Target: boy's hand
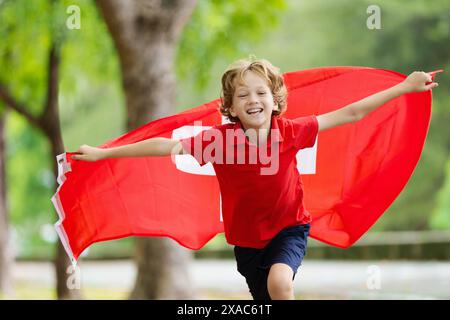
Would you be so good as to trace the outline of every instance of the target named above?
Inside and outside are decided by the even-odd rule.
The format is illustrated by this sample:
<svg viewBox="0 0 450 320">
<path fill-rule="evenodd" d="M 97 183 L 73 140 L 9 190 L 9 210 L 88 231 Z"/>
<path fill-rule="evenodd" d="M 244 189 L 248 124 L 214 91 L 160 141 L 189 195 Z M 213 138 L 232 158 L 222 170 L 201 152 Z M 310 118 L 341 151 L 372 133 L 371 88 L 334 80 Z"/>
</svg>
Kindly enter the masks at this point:
<svg viewBox="0 0 450 320">
<path fill-rule="evenodd" d="M 105 150 L 100 148 L 94 147 L 88 145 L 82 144 L 76 152 L 80 154 L 76 154 L 72 155 L 72 159 L 79 160 L 88 161 L 93 162 L 104 158 L 104 152 Z"/>
<path fill-rule="evenodd" d="M 429 90 L 434 88 L 438 86 L 438 82 L 433 82 L 432 76 L 428 73 L 421 71 L 416 71 L 412 73 L 400 84 L 404 88 L 405 93 L 416 92 L 421 92 Z"/>
</svg>

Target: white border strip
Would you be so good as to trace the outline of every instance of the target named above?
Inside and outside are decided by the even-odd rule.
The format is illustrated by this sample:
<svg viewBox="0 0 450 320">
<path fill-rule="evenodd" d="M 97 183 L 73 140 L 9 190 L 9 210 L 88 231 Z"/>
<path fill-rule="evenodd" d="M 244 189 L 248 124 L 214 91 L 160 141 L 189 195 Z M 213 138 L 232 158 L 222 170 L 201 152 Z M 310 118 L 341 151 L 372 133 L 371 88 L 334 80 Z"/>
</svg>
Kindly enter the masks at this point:
<svg viewBox="0 0 450 320">
<path fill-rule="evenodd" d="M 58 174 L 57 181 L 59 185 L 55 194 L 52 196 L 51 200 L 59 217 L 59 219 L 54 225 L 57 233 L 62 243 L 64 248 L 70 259 L 75 268 L 77 261 L 74 257 L 72 250 L 69 243 L 67 235 L 62 224 L 65 218 L 65 213 L 59 197 L 59 191 L 62 186 L 66 180 L 65 173 L 71 171 L 70 163 L 67 162 L 67 157 L 65 152 L 56 156 L 58 167 Z"/>
</svg>

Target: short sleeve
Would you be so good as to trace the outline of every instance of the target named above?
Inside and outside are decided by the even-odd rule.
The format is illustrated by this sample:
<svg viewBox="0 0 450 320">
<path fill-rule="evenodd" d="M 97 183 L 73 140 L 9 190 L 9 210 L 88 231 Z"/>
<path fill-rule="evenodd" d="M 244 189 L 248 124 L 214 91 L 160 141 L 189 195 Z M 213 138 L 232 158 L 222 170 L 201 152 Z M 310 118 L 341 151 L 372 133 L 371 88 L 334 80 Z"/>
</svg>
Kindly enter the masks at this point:
<svg viewBox="0 0 450 320">
<path fill-rule="evenodd" d="M 208 153 L 205 153 L 205 150 L 211 143 L 216 141 L 218 134 L 220 137 L 220 132 L 217 128 L 213 127 L 213 128 L 202 131 L 196 135 L 188 138 L 184 138 L 179 140 L 184 150 L 194 157 L 201 166 L 202 166 L 211 161 L 211 156 L 214 156 L 214 150 L 212 154 Z"/>
<path fill-rule="evenodd" d="M 301 149 L 313 147 L 315 143 L 318 132 L 318 121 L 316 115 L 311 115 L 313 116 L 308 116 L 296 118 L 291 121 L 293 135 L 294 137 L 294 145 L 297 149 Z"/>
</svg>

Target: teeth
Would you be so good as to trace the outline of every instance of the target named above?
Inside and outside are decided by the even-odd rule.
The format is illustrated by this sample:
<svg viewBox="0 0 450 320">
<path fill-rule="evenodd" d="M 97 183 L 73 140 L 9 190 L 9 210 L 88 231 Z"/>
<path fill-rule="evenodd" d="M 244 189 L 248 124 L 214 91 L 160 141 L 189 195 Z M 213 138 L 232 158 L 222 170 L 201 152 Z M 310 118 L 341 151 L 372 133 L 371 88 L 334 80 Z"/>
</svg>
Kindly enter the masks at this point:
<svg viewBox="0 0 450 320">
<path fill-rule="evenodd" d="M 262 111 L 264 109 L 260 108 L 254 108 L 247 110 L 248 115 L 249 114 L 258 113 Z"/>
</svg>

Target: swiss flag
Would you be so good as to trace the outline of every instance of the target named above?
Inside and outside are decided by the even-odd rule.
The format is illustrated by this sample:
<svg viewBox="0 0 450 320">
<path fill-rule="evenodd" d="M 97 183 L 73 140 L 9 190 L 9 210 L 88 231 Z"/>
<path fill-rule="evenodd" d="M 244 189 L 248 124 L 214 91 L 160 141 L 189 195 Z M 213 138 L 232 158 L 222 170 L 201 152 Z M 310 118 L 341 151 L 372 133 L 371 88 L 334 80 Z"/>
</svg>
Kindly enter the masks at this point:
<svg viewBox="0 0 450 320">
<path fill-rule="evenodd" d="M 191 249 L 199 249 L 218 233 L 223 232 L 220 191 L 211 163 L 201 167 L 191 155 L 159 157 L 106 159 L 95 162 L 76 161 L 71 158 L 72 151 L 56 156 L 59 166 L 58 189 L 52 199 L 59 216 L 56 228 L 67 252 L 74 263 L 84 249 L 93 243 L 130 236 L 166 236 Z M 310 236 L 326 243 L 343 248 L 349 247 L 363 235 L 387 209 L 405 186 L 419 159 L 427 133 L 431 112 L 431 91 L 403 95 L 385 104 L 358 122 L 341 126 L 319 133 L 314 146 L 300 151 L 297 155 L 299 171 L 302 175 L 306 209 L 311 213 L 313 220 Z M 288 91 L 288 111 L 282 116 L 290 118 L 327 113 L 397 84 L 405 79 L 404 75 L 392 71 L 365 67 L 326 67 L 291 72 L 284 75 Z M 219 99 L 175 115 L 151 122 L 98 147 L 106 148 L 128 144 L 155 137 L 164 137 L 178 139 L 192 136 L 217 124 L 226 122 L 219 112 Z"/>
</svg>

